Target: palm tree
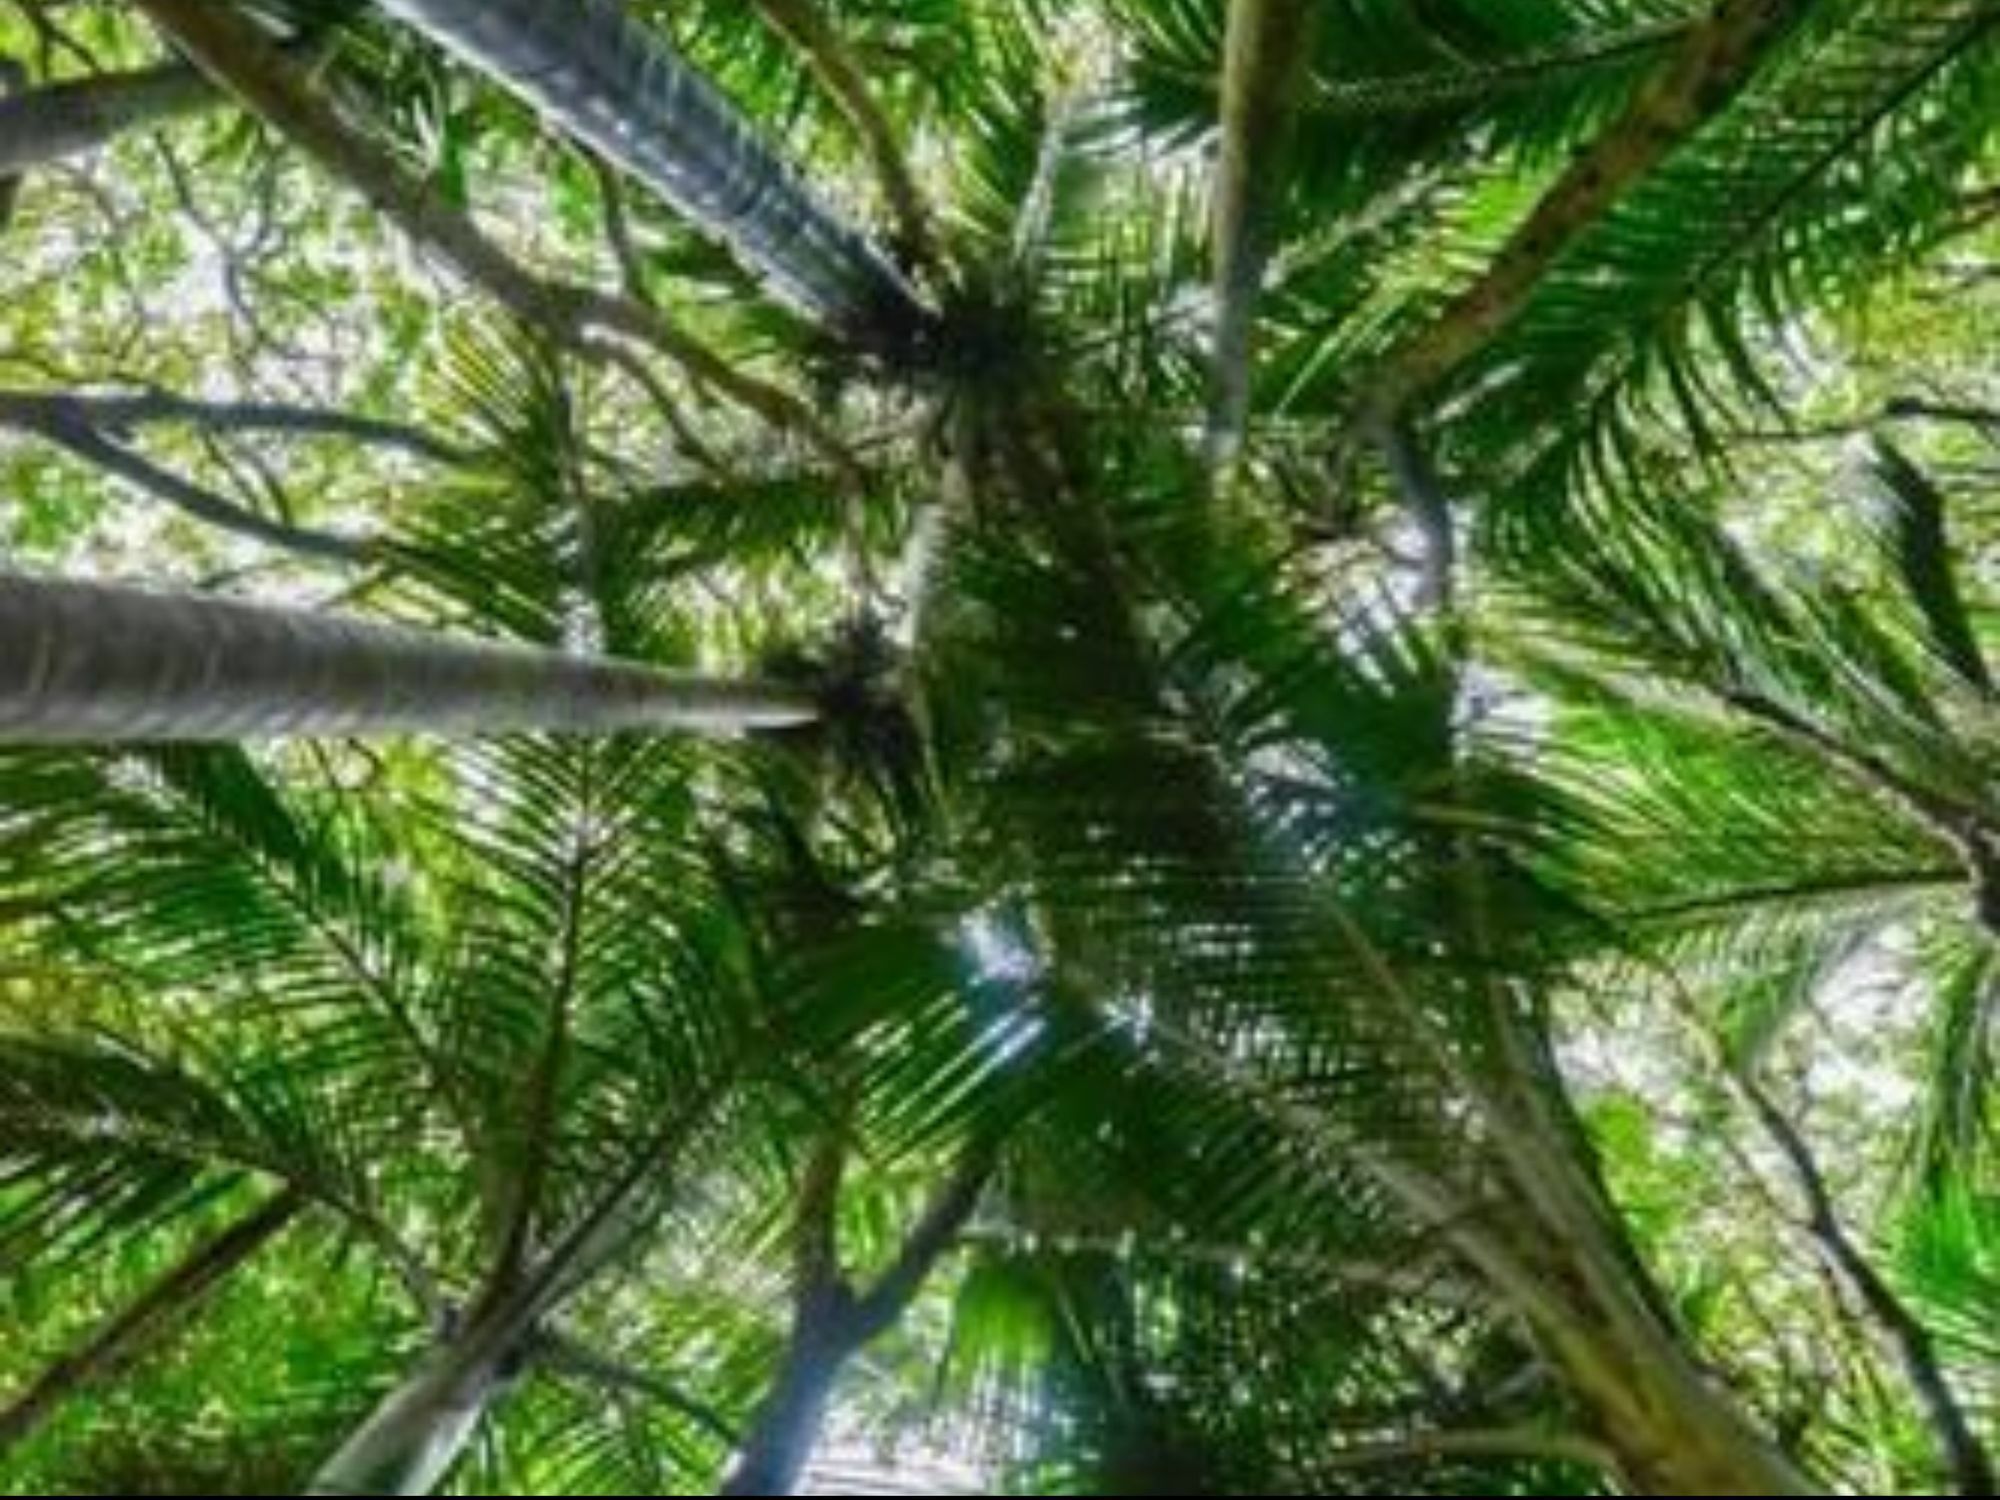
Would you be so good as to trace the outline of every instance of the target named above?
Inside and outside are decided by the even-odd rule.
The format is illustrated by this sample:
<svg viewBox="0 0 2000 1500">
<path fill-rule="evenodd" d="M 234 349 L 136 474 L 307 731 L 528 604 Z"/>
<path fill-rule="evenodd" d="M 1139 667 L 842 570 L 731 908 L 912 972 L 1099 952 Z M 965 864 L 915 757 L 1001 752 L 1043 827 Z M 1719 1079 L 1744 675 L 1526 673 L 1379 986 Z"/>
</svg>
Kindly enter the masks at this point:
<svg viewBox="0 0 2000 1500">
<path fill-rule="evenodd" d="M 771 152 L 731 104 L 651 30 L 628 18 L 619 4 L 593 0 L 581 7 L 529 0 L 487 5 L 464 0 L 391 0 L 386 7 L 527 100 L 558 127 L 640 178 L 701 228 L 726 240 L 743 261 L 804 310 L 863 343 L 891 346 L 914 339 L 928 319 L 906 280 L 872 243 L 818 202 L 789 166 Z"/>
<path fill-rule="evenodd" d="M 1849 1486 L 1988 1488 L 1977 1205 L 1990 1179 L 1995 848 L 1982 527 L 1955 490 L 1991 468 L 1978 380 L 1867 413 L 1862 474 L 1776 475 L 1810 404 L 1949 346 L 1883 350 L 1847 300 L 1927 264 L 1979 285 L 1990 223 L 1996 15 L 1985 0 L 1725 0 L 1693 15 L 1632 3 L 1311 7 L 1202 0 L 970 0 L 872 7 L 684 7 L 670 47 L 644 5 L 394 0 L 384 6 L 602 160 L 534 152 L 491 91 L 374 134 L 345 119 L 242 18 L 180 0 L 141 1 L 210 73 L 563 356 L 488 359 L 471 382 L 475 456 L 371 511 L 365 558 L 398 611 L 533 645 L 450 647 L 387 627 L 21 580 L 0 593 L 38 649 L 2 667 L 27 737 L 220 732 L 224 672 L 265 725 L 476 728 L 765 726 L 748 745 L 624 735 L 486 745 L 9 756 L 1 951 L 94 977 L 65 1010 L 36 982 L 0 1064 L 10 1155 L 0 1215 L 42 1264 L 91 1264 L 91 1234 L 159 1222 L 207 1187 L 291 1193 L 406 1283 L 427 1327 L 318 1479 L 323 1489 L 428 1490 L 488 1431 L 494 1485 L 668 1487 L 700 1472 L 737 1494 L 792 1488 L 831 1412 L 853 1421 L 868 1367 L 911 1356 L 953 1302 L 935 1391 L 1020 1484 L 1231 1491 L 1553 1489 L 1786 1494 Z M 1860 1072 L 1918 1101 L 1891 1161 L 1881 1102 L 1823 1102 L 1858 989 L 1885 973 L 1911 995 Z M 925 295 L 827 201 L 861 169 L 880 180 L 925 275 Z M 706 658 L 796 660 L 775 687 L 684 682 L 641 664 Z M 474 218 L 551 183 L 571 218 L 546 229 Z M 368 675 L 389 660 L 437 688 L 418 706 Z M 435 79 L 387 26 L 356 40 Z M 452 182 L 471 142 L 493 182 Z M 496 501 L 488 462 L 535 499 Z"/>
<path fill-rule="evenodd" d="M 11 1261 L 77 1256 L 76 1220 L 158 1229 L 253 1181 L 273 1195 L 50 1366 L 6 1413 L 11 1441 L 201 1304 L 288 1223 L 309 1213 L 393 1275 L 426 1328 L 415 1355 L 312 1477 L 315 1493 L 432 1493 L 524 1376 L 674 1392 L 672 1381 L 600 1352 L 572 1323 L 634 1276 L 652 1248 L 709 1232 L 740 1259 L 760 1253 L 752 1232 L 700 1226 L 695 1209 L 733 1173 L 796 1220 L 797 1309 L 766 1391 L 746 1386 L 743 1435 L 713 1402 L 676 1394 L 677 1441 L 699 1440 L 696 1473 L 735 1451 L 730 1486 L 796 1485 L 834 1384 L 855 1354 L 894 1327 L 955 1241 L 993 1169 L 991 1147 L 956 1157 L 864 1287 L 853 1286 L 834 1246 L 838 1185 L 769 1184 L 718 1149 L 748 1132 L 792 1128 L 770 1094 L 814 1095 L 839 1055 L 793 1014 L 820 958 L 787 913 L 812 904 L 779 883 L 754 903 L 761 939 L 716 882 L 768 877 L 719 864 L 709 847 L 759 806 L 764 778 L 687 740 L 604 734 L 505 741 L 450 756 L 434 794 L 382 804 L 232 747 L 10 756 L 4 838 L 23 859 L 7 905 L 92 980 L 56 1024 L 0 1030 L 8 1181 L 37 1189 L 0 1217 Z M 639 571 L 609 565 L 550 568 L 574 518 L 561 464 L 537 448 L 466 489 L 462 514 L 418 555 L 432 592 L 485 603 L 502 584 L 493 553 L 462 541 L 481 524 L 505 529 L 521 566 L 504 585 L 517 629 L 549 639 L 574 626 L 580 609 L 607 643 L 645 652 L 673 636 L 676 611 Z M 570 409 L 539 355 L 502 348 L 467 353 L 468 379 L 500 376 L 493 416 L 553 442 Z M 45 881 L 58 847 L 117 861 L 118 880 Z M 175 938 L 180 901 L 236 914 L 191 948 Z M 639 506 L 616 533 L 630 546 L 678 512 Z M 589 726 L 543 690 L 538 712 L 569 729 Z M 555 652 L 484 647 L 504 660 L 560 661 Z M 294 654 L 311 638 L 311 620 L 282 627 Z M 432 691 L 418 721 L 437 725 L 449 701 Z M 832 1139 L 840 1163 L 856 1146 L 846 1131 Z M 104 712 L 103 684 L 81 699 Z"/>
</svg>

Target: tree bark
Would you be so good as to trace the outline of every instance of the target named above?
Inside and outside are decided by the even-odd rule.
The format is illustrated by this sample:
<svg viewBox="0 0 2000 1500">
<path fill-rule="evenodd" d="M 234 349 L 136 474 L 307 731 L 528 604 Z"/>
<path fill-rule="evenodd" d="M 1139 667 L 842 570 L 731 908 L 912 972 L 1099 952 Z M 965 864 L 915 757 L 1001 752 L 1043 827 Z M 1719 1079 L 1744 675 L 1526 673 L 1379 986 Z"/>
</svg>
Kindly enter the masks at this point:
<svg viewBox="0 0 2000 1500">
<path fill-rule="evenodd" d="M 915 336 L 929 320 L 908 282 L 868 239 L 829 210 L 763 141 L 730 102 L 653 31 L 604 0 L 385 0 L 384 7 L 534 106 L 551 123 L 649 185 L 701 230 L 722 239 L 747 266 L 770 281 L 787 299 L 836 331 L 870 345 L 899 346 Z"/>
<path fill-rule="evenodd" d="M 502 1309 L 428 1351 L 403 1382 L 389 1392 L 366 1420 L 319 1470 L 306 1493 L 314 1495 L 425 1495 L 431 1493 L 454 1465 L 488 1409 L 507 1387 L 525 1331 L 517 1318 Z"/>
<path fill-rule="evenodd" d="M 161 124 L 215 107 L 225 99 L 199 72 L 182 64 L 169 64 L 148 69 L 65 82 L 0 99 L 0 177 L 25 173 L 97 151 L 128 130 Z"/>
<path fill-rule="evenodd" d="M 717 1494 L 771 1496 L 795 1493 L 819 1437 L 834 1388 L 845 1365 L 858 1346 L 834 1327 L 796 1330 L 769 1394 L 760 1406 L 730 1472 Z"/>
<path fill-rule="evenodd" d="M 1250 407 L 1257 308 L 1269 254 L 1274 218 L 1282 207 L 1286 151 L 1300 84 L 1308 66 L 1314 6 L 1307 0 L 1233 0 L 1229 10 L 1221 94 L 1222 138 L 1215 174 L 1212 238 L 1216 311 L 1212 395 L 1207 447 L 1211 464 L 1231 462 L 1244 439 Z"/>
<path fill-rule="evenodd" d="M 55 1360 L 22 1394 L 0 1412 L 0 1454 L 26 1437 L 70 1396 L 113 1375 L 191 1316 L 232 1274 L 293 1223 L 306 1206 L 300 1195 L 286 1190 L 216 1236 L 203 1243 L 146 1290 L 138 1300 L 98 1327 L 81 1347 Z"/>
<path fill-rule="evenodd" d="M 257 606 L 197 595 L 158 594 L 110 585 L 39 580 L 0 572 L 0 743 L 230 740 L 280 736 L 511 732 L 735 731 L 803 724 L 817 715 L 809 695 L 786 687 L 670 674 L 636 663 L 453 638 L 336 616 Z"/>
<path fill-rule="evenodd" d="M 1566 170 L 1511 237 L 1488 269 L 1434 320 L 1389 355 L 1362 396 L 1369 416 L 1376 420 L 1401 416 L 1410 402 L 1448 377 L 1518 315 L 1542 280 L 1566 250 L 1609 213 L 1620 197 L 1722 111 L 1805 6 L 1805 0 L 1718 0 L 1706 17 L 1688 27 L 1678 44 L 1628 106 Z"/>
<path fill-rule="evenodd" d="M 1593 1418 L 1598 1442 L 1609 1452 L 1626 1484 L 1636 1493 L 1653 1495 L 1806 1496 L 1825 1492 L 1749 1419 L 1735 1399 L 1694 1366 L 1677 1335 L 1663 1328 L 1647 1348 L 1613 1338 L 1581 1317 L 1575 1327 L 1544 1332 L 1544 1341 L 1567 1376 L 1570 1389 Z"/>
</svg>

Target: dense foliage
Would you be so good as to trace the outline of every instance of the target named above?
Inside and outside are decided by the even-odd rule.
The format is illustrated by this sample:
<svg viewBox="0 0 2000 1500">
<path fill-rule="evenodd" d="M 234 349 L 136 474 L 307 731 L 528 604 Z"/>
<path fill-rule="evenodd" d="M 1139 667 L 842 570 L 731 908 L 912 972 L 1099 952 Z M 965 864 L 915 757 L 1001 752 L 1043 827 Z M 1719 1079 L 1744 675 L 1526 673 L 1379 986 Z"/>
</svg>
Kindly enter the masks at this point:
<svg viewBox="0 0 2000 1500">
<path fill-rule="evenodd" d="M 1993 1493 L 2000 1428 L 2000 511 L 2000 6 L 1953 0 L 0 0 L 0 1482 L 8 1493 L 776 1493 L 942 1485 L 1016 1494 Z"/>
</svg>

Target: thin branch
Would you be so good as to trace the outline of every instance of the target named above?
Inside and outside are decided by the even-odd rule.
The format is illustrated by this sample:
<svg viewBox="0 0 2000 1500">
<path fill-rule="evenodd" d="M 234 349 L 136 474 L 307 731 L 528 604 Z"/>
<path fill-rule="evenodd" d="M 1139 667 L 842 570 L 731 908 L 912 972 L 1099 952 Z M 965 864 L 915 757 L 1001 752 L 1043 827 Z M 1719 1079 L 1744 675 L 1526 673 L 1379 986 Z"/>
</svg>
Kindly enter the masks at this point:
<svg viewBox="0 0 2000 1500">
<path fill-rule="evenodd" d="M 22 1441 L 65 1401 L 89 1386 L 108 1380 L 197 1311 L 232 1274 L 293 1222 L 308 1206 L 303 1194 L 287 1187 L 216 1236 L 200 1244 L 151 1285 L 135 1301 L 98 1326 L 81 1346 L 57 1358 L 16 1398 L 0 1411 L 0 1454 Z"/>
<path fill-rule="evenodd" d="M 736 1427 L 713 1406 L 663 1377 L 637 1369 L 592 1350 L 569 1335 L 545 1330 L 536 1336 L 531 1356 L 556 1374 L 576 1377 L 600 1386 L 635 1393 L 689 1418 L 731 1451 L 737 1446 L 741 1437 Z"/>
<path fill-rule="evenodd" d="M 318 560 L 361 566 L 377 560 L 376 546 L 370 541 L 292 524 L 264 516 L 183 477 L 109 437 L 88 420 L 88 407 L 65 404 L 68 397 L 23 397 L 0 392 L 0 424 L 33 434 L 132 487 L 171 505 L 204 524 Z"/>
<path fill-rule="evenodd" d="M 1426 326 L 1389 354 L 1361 398 L 1369 414 L 1394 416 L 1456 371 L 1517 316 L 1555 263 L 1639 181 L 1729 106 L 1808 0 L 1719 0 L 1705 18 L 1690 25 L 1683 38 L 1619 116 L 1571 164 L 1514 233 L 1486 271 Z"/>
<path fill-rule="evenodd" d="M 1973 427 L 1990 441 L 2000 442 L 2000 408 L 1972 404 L 1937 401 L 1916 397 L 1893 397 L 1877 411 L 1848 418 L 1815 423 L 1789 424 L 1775 428 L 1731 427 L 1724 434 L 1732 441 L 1769 444 L 1835 441 L 1867 435 L 1886 425 L 1905 422 L 1928 422 Z"/>
<path fill-rule="evenodd" d="M 0 388 L 0 409 L 9 412 L 43 411 L 121 435 L 138 426 L 180 424 L 220 433 L 263 432 L 305 437 L 338 437 L 397 450 L 440 464 L 470 463 L 473 454 L 436 435 L 407 424 L 328 409 L 273 402 L 223 402 L 192 399 L 164 391 L 99 395 L 19 391 Z"/>
<path fill-rule="evenodd" d="M 1938 401 L 1917 397 L 1896 397 L 1885 403 L 1882 414 L 1885 420 L 1917 420 L 1973 426 L 1991 441 L 2000 441 L 2000 408 L 1967 403 Z"/>
<path fill-rule="evenodd" d="M 627 299 L 645 306 L 656 306 L 656 301 L 650 290 L 644 262 L 633 233 L 621 176 L 601 158 L 592 153 L 586 157 L 598 189 L 606 239 L 619 269 L 622 289 Z"/>
<path fill-rule="evenodd" d="M 1868 1314 L 1874 1332 L 1902 1368 L 1922 1408 L 1940 1457 L 1961 1496 L 1994 1496 L 2000 1477 L 1965 1413 L 1938 1358 L 1929 1331 L 1894 1292 L 1845 1229 L 1812 1149 L 1791 1121 L 1754 1079 L 1735 1069 L 1732 1080 L 1764 1130 L 1786 1160 L 1794 1184 L 1806 1206 L 1806 1228 L 1835 1277 L 1849 1289 Z"/>
<path fill-rule="evenodd" d="M 1530 1427 L 1446 1430 L 1343 1447 L 1314 1457 L 1319 1467 L 1349 1469 L 1405 1464 L 1413 1460 L 1447 1461 L 1456 1458 L 1513 1458 L 1550 1460 L 1583 1465 L 1606 1473 L 1616 1470 L 1616 1456 L 1600 1443 L 1575 1434 L 1553 1433 Z"/>
</svg>

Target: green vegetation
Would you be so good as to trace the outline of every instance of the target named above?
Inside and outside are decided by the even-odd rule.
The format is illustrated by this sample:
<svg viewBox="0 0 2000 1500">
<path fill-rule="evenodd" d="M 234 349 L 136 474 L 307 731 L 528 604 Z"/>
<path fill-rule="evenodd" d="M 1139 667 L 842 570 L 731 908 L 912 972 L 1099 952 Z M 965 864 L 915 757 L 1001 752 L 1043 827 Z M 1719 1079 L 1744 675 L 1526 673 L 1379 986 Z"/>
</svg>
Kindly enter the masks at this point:
<svg viewBox="0 0 2000 1500">
<path fill-rule="evenodd" d="M 2000 8 L 1962 0 L 0 0 L 0 1487 L 9 1493 L 773 1494 L 908 1464 L 1004 1494 L 1993 1494 L 2000 1429 L 2000 369 Z"/>
</svg>

